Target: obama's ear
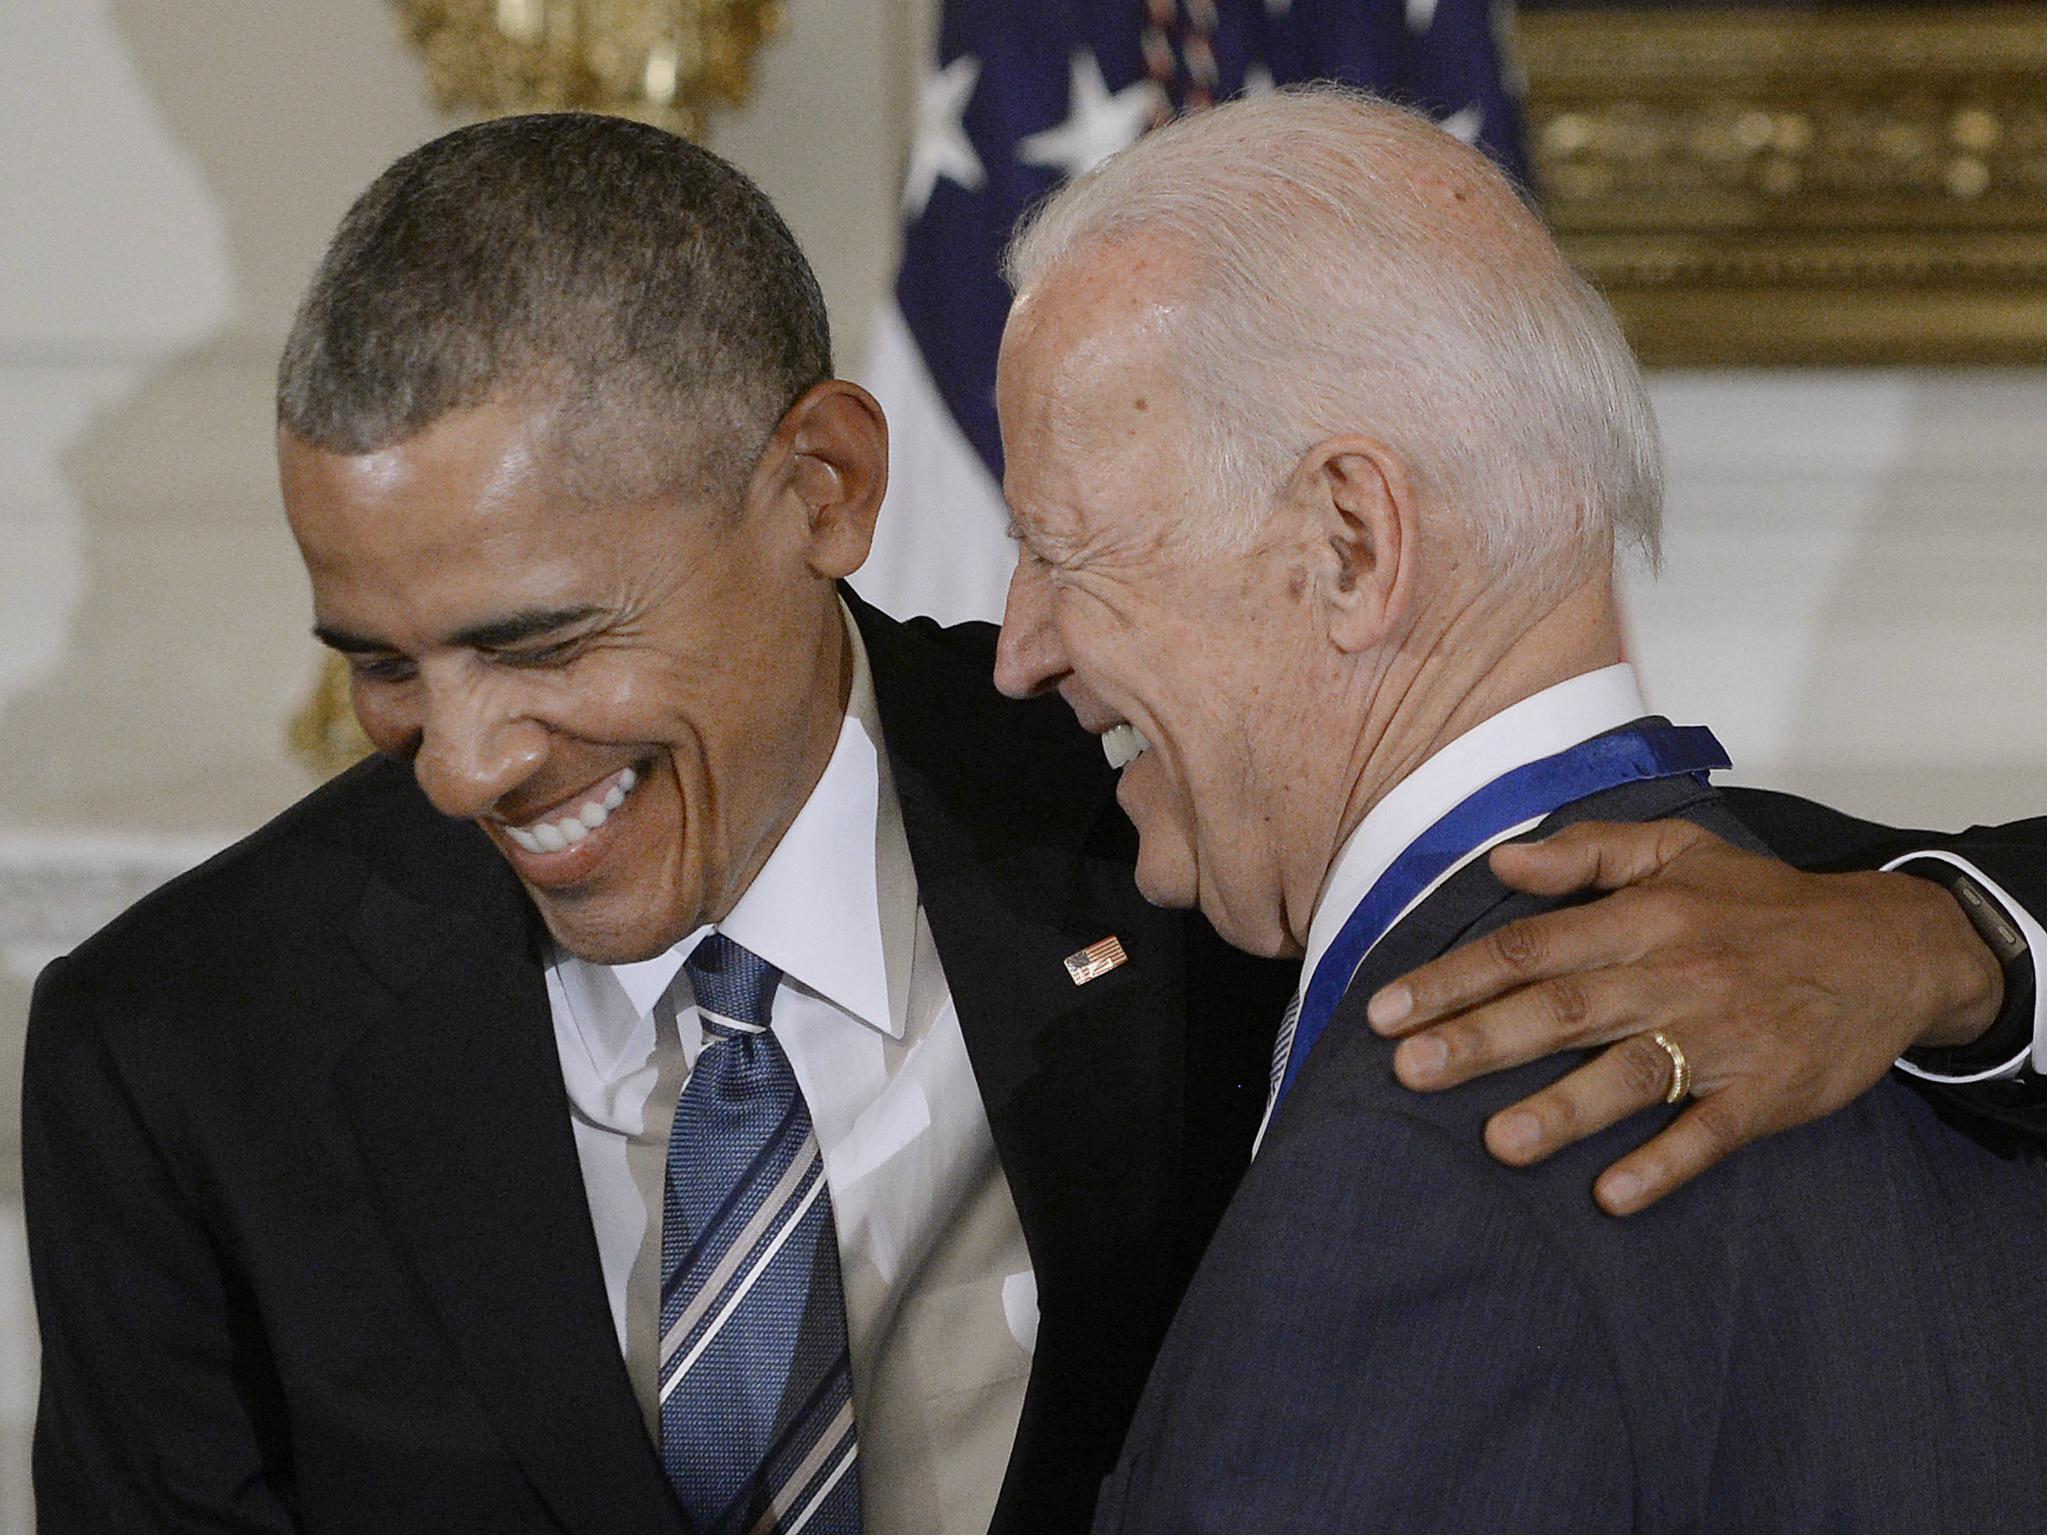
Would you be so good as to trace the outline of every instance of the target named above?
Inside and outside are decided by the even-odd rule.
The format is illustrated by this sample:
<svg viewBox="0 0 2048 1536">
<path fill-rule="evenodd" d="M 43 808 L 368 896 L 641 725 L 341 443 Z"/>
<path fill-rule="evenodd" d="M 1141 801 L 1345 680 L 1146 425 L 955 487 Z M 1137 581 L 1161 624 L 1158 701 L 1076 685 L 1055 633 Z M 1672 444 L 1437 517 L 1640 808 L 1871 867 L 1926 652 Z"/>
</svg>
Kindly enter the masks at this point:
<svg viewBox="0 0 2048 1536">
<path fill-rule="evenodd" d="M 751 508 L 777 504 L 800 519 L 805 561 L 821 577 L 836 579 L 851 575 L 866 560 L 888 479 L 888 429 L 881 407 L 866 390 L 846 380 L 830 379 L 810 387 L 786 412 L 756 466 L 748 494 Z"/>
</svg>

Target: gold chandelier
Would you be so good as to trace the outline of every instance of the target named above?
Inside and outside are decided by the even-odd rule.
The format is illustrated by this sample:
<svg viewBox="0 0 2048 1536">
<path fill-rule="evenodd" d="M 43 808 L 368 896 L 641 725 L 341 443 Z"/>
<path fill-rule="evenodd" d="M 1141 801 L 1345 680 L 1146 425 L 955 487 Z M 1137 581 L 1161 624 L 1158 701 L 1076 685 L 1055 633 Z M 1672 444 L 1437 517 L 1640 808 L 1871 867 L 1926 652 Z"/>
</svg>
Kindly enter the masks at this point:
<svg viewBox="0 0 2048 1536">
<path fill-rule="evenodd" d="M 403 34 L 425 57 L 434 94 L 443 109 L 489 115 L 582 108 L 650 122 L 687 136 L 700 137 L 713 106 L 740 106 L 750 91 L 755 52 L 782 24 L 780 0 L 397 0 Z"/>
</svg>

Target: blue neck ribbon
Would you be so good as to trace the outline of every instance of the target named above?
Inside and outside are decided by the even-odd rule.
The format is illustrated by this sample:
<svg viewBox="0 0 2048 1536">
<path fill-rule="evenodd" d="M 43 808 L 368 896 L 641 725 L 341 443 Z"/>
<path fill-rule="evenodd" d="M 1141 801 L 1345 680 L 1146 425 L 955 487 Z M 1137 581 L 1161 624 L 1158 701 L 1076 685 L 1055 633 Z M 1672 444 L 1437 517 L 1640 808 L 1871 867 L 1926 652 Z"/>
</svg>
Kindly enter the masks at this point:
<svg viewBox="0 0 2048 1536">
<path fill-rule="evenodd" d="M 1292 1086 L 1317 1038 L 1329 1021 L 1370 949 L 1431 883 L 1469 854 L 1515 827 L 1547 815 L 1565 805 L 1625 784 L 1692 774 L 1705 784 L 1707 771 L 1732 766 L 1726 752 L 1707 727 L 1676 727 L 1658 719 L 1610 732 L 1503 774 L 1466 798 L 1426 830 L 1382 874 L 1355 909 L 1315 969 L 1307 990 L 1274 1109 Z"/>
</svg>

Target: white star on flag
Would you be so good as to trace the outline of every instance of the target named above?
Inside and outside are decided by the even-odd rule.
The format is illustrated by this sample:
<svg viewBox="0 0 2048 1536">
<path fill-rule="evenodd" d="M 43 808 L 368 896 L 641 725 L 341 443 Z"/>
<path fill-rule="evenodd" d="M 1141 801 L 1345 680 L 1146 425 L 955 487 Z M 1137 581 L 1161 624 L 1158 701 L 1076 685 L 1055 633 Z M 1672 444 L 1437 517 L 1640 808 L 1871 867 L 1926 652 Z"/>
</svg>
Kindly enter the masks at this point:
<svg viewBox="0 0 2048 1536">
<path fill-rule="evenodd" d="M 980 59 L 964 54 L 942 68 L 929 73 L 920 84 L 917 130 L 910 156 L 903 193 L 903 212 L 909 221 L 921 217 L 935 187 L 942 176 L 969 191 L 979 190 L 986 181 L 985 169 L 962 124 L 964 109 L 973 92 L 981 69 Z"/>
<path fill-rule="evenodd" d="M 1082 48 L 1071 55 L 1069 113 L 1064 123 L 1019 140 L 1018 157 L 1023 163 L 1058 169 L 1071 180 L 1135 141 L 1149 125 L 1161 101 L 1161 93 L 1153 80 L 1140 80 L 1111 95 L 1092 52 Z"/>
<path fill-rule="evenodd" d="M 1475 144 L 1483 122 L 1483 112 L 1481 106 L 1473 105 L 1439 121 L 1439 127 L 1468 144 Z"/>
<path fill-rule="evenodd" d="M 943 51 L 923 56 L 908 109 L 902 256 L 896 282 L 874 320 L 862 382 L 870 384 L 891 418 L 889 504 L 856 584 L 863 595 L 896 615 L 929 614 L 945 622 L 1000 618 L 1015 555 L 998 486 L 1003 458 L 991 397 L 1007 295 L 995 259 L 1020 215 L 1053 184 L 1085 175 L 1165 117 L 1181 93 L 1259 96 L 1299 81 L 1338 78 L 1426 104 L 1445 130 L 1523 170 L 1522 115 L 1504 80 L 1498 24 L 1510 0 L 1134 0 L 1047 5 L 1024 0 L 920 0 L 909 9 L 937 23 Z M 1145 27 L 1176 16 L 1193 50 L 1140 67 Z"/>
</svg>

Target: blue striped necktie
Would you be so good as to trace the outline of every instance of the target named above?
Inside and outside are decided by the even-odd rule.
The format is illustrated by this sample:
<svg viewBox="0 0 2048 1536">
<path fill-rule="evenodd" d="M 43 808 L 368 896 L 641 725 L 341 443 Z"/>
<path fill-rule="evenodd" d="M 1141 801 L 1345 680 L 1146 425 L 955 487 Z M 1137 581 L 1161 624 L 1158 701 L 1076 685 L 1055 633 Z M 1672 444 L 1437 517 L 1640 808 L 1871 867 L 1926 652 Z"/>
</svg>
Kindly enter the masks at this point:
<svg viewBox="0 0 2048 1536">
<path fill-rule="evenodd" d="M 703 1017 L 705 1044 L 678 1102 L 669 1145 L 664 1215 L 660 1413 L 662 1463 L 691 1521 L 701 1531 L 859 1531 L 860 1501 L 846 1321 L 830 1196 L 807 1104 L 782 1048 L 767 1027 L 781 971 L 721 934 L 701 943 L 684 965 Z"/>
</svg>

